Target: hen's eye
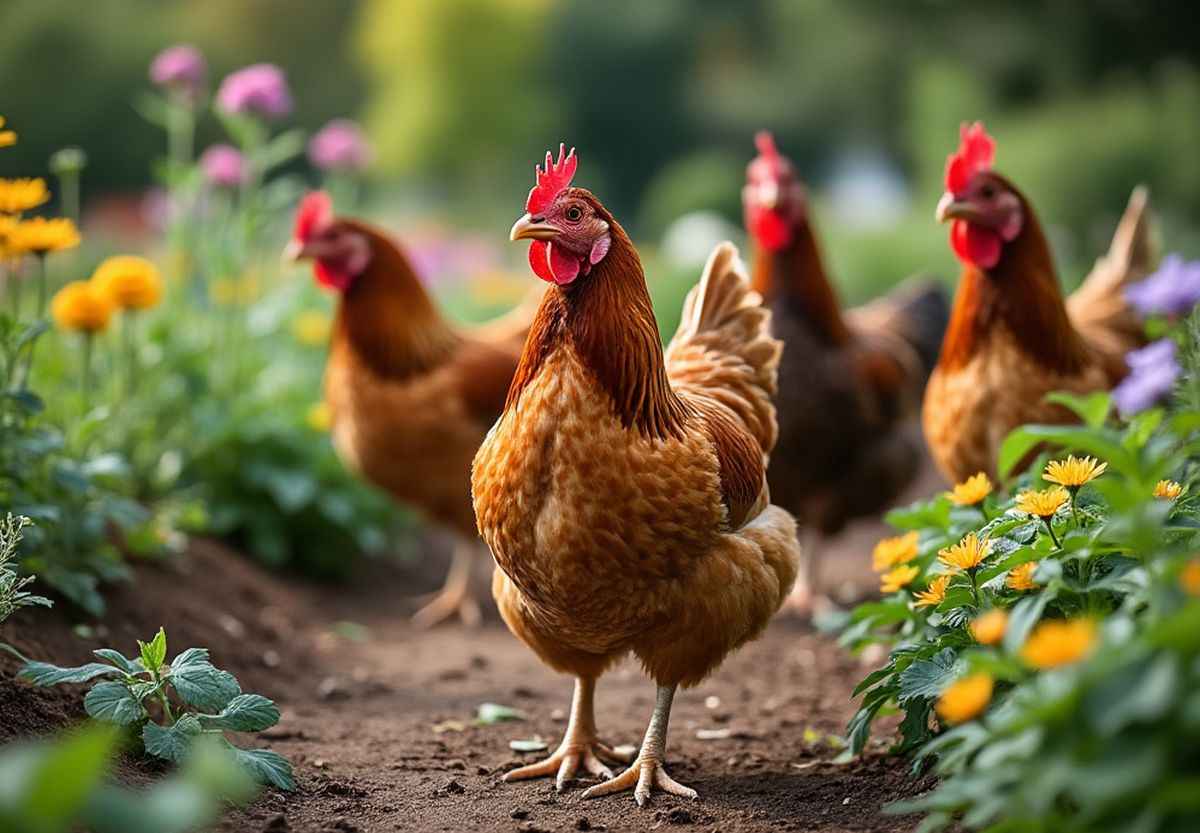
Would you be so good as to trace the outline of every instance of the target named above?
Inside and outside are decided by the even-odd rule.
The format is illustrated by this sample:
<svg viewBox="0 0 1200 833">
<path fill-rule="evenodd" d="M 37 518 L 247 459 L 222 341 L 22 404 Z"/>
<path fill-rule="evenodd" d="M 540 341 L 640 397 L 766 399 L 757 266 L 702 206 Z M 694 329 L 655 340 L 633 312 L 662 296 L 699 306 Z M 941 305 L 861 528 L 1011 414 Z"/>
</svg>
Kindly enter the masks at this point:
<svg viewBox="0 0 1200 833">
<path fill-rule="evenodd" d="M 582 218 L 583 214 L 582 209 L 576 205 L 572 205 L 567 210 L 565 215 L 568 220 L 572 222 L 577 222 Z"/>
<path fill-rule="evenodd" d="M 981 196 L 985 199 L 990 199 L 995 196 L 995 190 L 993 186 L 989 184 L 986 184 L 981 187 L 980 192 Z"/>
</svg>

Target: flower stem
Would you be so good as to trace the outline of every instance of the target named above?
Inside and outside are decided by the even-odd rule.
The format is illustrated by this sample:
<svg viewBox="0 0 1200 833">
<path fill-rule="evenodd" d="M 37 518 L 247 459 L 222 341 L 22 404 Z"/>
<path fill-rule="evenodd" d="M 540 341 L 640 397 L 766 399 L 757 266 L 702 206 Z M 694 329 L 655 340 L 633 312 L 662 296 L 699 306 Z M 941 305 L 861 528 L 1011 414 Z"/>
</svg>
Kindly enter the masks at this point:
<svg viewBox="0 0 1200 833">
<path fill-rule="evenodd" d="M 81 385 L 84 413 L 88 410 L 91 392 L 91 371 L 94 334 L 89 331 L 85 331 L 82 353 L 82 368 Z"/>
<path fill-rule="evenodd" d="M 124 337 L 127 367 L 126 372 L 126 392 L 131 399 L 136 389 L 138 359 L 137 350 L 135 315 L 134 311 L 126 309 L 123 314 L 124 320 L 122 328 Z"/>
<path fill-rule="evenodd" d="M 1051 518 L 1047 517 L 1043 517 L 1042 520 L 1054 544 L 1056 549 L 1061 549 L 1061 543 L 1055 533 L 1052 524 Z"/>
</svg>

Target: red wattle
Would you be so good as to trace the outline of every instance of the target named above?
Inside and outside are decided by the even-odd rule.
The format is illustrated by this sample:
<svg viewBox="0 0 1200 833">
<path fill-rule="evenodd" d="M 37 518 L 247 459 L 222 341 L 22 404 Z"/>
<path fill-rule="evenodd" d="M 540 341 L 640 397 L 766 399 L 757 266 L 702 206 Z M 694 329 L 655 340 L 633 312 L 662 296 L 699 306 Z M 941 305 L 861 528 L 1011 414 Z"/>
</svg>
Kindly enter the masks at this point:
<svg viewBox="0 0 1200 833">
<path fill-rule="evenodd" d="M 318 259 L 314 264 L 314 271 L 317 282 L 323 286 L 343 293 L 347 291 L 353 281 L 353 276 L 347 271 L 333 268 Z"/>
<path fill-rule="evenodd" d="M 977 227 L 963 220 L 953 220 L 951 224 L 950 237 L 952 248 L 958 258 L 965 263 L 983 269 L 990 269 L 996 266 L 1001 258 L 1003 242 L 999 234 L 994 231 Z"/>
<path fill-rule="evenodd" d="M 792 227 L 790 222 L 776 211 L 759 209 L 754 211 L 750 219 L 751 232 L 759 245 L 774 251 L 781 250 L 790 244 L 792 239 Z"/>
<path fill-rule="evenodd" d="M 578 259 L 564 252 L 547 241 L 536 240 L 531 243 L 529 254 L 529 260 L 532 270 L 542 280 L 560 285 L 566 285 L 575 280 L 580 271 L 580 264 Z"/>
</svg>

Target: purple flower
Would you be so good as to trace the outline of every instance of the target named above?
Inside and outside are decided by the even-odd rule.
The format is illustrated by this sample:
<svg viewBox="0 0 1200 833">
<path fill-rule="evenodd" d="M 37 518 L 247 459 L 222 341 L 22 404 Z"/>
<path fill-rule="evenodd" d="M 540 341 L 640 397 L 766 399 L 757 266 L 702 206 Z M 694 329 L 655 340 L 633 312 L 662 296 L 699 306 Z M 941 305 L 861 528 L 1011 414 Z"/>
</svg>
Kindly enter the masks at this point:
<svg viewBox="0 0 1200 833">
<path fill-rule="evenodd" d="M 370 165 L 373 157 L 373 148 L 359 125 L 353 121 L 346 119 L 337 119 L 330 122 L 314 135 L 308 146 L 307 155 L 313 166 L 320 169 L 362 171 Z"/>
<path fill-rule="evenodd" d="M 1181 369 L 1176 356 L 1177 347 L 1175 342 L 1168 337 L 1126 354 L 1126 362 L 1130 370 L 1130 374 L 1113 389 L 1113 398 L 1122 415 L 1128 416 L 1147 409 L 1171 392 L 1181 373 Z"/>
<path fill-rule="evenodd" d="M 240 150 L 228 144 L 215 144 L 206 149 L 199 161 L 206 181 L 211 185 L 222 188 L 237 188 L 243 183 L 246 173 L 245 162 Z"/>
<path fill-rule="evenodd" d="M 217 95 L 217 105 L 223 111 L 233 114 L 258 116 L 270 119 L 279 119 L 291 114 L 293 101 L 283 70 L 272 64 L 262 63 L 249 66 L 227 76 L 222 82 Z"/>
<path fill-rule="evenodd" d="M 1173 317 L 1180 317 L 1189 313 L 1200 299 L 1200 261 L 1185 261 L 1179 254 L 1171 253 L 1163 259 L 1158 270 L 1142 281 L 1127 288 L 1126 296 L 1132 305 L 1144 314 L 1163 314 Z"/>
<path fill-rule="evenodd" d="M 157 55 L 151 64 L 149 71 L 149 77 L 154 83 L 171 91 L 191 103 L 195 103 L 203 92 L 208 76 L 208 68 L 203 55 L 197 47 L 189 44 L 181 44 L 167 48 Z"/>
</svg>

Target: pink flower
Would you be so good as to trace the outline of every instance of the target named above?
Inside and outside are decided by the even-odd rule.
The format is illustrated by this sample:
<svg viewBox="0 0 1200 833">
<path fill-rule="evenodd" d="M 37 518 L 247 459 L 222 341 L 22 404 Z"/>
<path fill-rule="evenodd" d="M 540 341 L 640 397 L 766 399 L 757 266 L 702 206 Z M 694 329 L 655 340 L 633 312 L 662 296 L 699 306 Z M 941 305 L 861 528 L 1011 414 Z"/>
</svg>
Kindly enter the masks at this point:
<svg viewBox="0 0 1200 833">
<path fill-rule="evenodd" d="M 314 167 L 326 170 L 343 170 L 362 171 L 370 165 L 373 157 L 373 148 L 361 128 L 356 122 L 346 119 L 337 119 L 330 122 L 314 135 L 309 144 L 307 154 L 310 161 Z"/>
<path fill-rule="evenodd" d="M 167 48 L 157 55 L 149 68 L 149 77 L 156 84 L 167 89 L 193 104 L 198 100 L 204 89 L 208 76 L 208 68 L 203 55 L 197 47 L 189 44 L 181 44 Z"/>
<path fill-rule="evenodd" d="M 213 186 L 221 188 L 238 188 L 243 182 L 246 175 L 246 168 L 244 158 L 238 149 L 228 144 L 216 144 L 209 147 L 201 156 L 200 163 L 206 181 Z"/>
<path fill-rule="evenodd" d="M 293 99 L 284 73 L 277 65 L 262 63 L 249 66 L 227 76 L 222 82 L 217 95 L 217 105 L 223 111 L 233 114 L 257 116 L 272 119 L 280 119 L 290 114 L 293 107 Z"/>
</svg>

